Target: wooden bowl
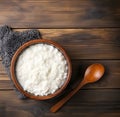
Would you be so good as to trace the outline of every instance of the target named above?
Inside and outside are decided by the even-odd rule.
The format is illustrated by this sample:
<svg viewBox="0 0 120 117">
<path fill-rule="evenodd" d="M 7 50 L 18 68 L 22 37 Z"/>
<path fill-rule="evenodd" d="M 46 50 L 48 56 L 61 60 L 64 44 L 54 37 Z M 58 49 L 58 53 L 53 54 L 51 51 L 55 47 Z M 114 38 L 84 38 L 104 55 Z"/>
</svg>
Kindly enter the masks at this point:
<svg viewBox="0 0 120 117">
<path fill-rule="evenodd" d="M 44 39 L 35 39 L 37 40 L 32 40 L 28 42 L 27 42 L 20 47 L 15 53 L 12 59 L 10 69 L 11 76 L 14 83 L 17 89 L 27 97 L 37 100 L 44 100 L 52 98 L 58 95 L 59 94 L 65 89 L 69 82 L 71 77 L 72 70 L 71 63 L 70 59 L 64 49 L 58 44 L 52 41 Z M 24 90 L 20 84 L 17 79 L 15 70 L 16 68 L 16 63 L 19 56 L 24 50 L 25 49 L 29 46 L 36 44 L 38 44 L 39 43 L 43 43 L 47 44 L 52 45 L 58 49 L 64 56 L 67 62 L 68 68 L 68 74 L 65 82 L 62 87 L 58 89 L 55 93 L 47 95 L 48 96 L 35 96 L 35 95 L 30 93 L 26 91 L 24 91 Z"/>
</svg>

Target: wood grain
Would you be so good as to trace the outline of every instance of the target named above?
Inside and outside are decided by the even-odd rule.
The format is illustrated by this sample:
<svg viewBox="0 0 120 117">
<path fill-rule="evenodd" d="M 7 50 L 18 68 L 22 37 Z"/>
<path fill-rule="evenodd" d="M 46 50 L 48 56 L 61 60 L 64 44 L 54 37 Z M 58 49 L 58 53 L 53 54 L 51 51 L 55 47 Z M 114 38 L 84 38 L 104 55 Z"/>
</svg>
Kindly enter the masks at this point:
<svg viewBox="0 0 120 117">
<path fill-rule="evenodd" d="M 0 4 L 0 25 L 5 24 L 9 25 L 15 28 L 76 28 L 80 27 L 85 28 L 91 28 L 98 27 L 96 28 L 107 27 L 120 27 L 120 1 L 118 0 L 106 0 L 102 1 L 90 0 L 73 0 L 75 1 L 69 0 L 39 0 L 41 1 L 35 0 L 22 0 L 24 1 L 18 0 L 11 0 L 13 1 L 2 0 Z"/>
<path fill-rule="evenodd" d="M 82 116 L 88 117 L 89 116 L 94 117 L 92 116 L 104 117 L 108 116 L 113 117 L 118 117 L 120 116 L 119 109 L 120 111 L 119 103 L 118 99 L 115 98 L 119 97 L 120 80 L 120 68 L 119 70 L 120 62 L 120 53 L 119 55 L 120 45 L 119 35 L 120 29 L 118 28 L 107 28 L 103 29 L 39 29 L 41 33 L 43 38 L 52 40 L 56 42 L 57 42 L 63 46 L 70 56 L 72 60 L 73 69 L 73 73 L 71 82 L 68 88 L 72 88 L 76 86 L 76 81 L 78 84 L 81 80 L 83 76 L 84 72 L 88 65 L 95 63 L 101 63 L 105 66 L 106 70 L 104 77 L 98 82 L 86 86 L 80 91 L 85 92 L 85 96 L 87 96 L 85 102 L 78 97 L 74 99 L 79 101 L 79 99 L 82 101 L 79 106 L 76 106 L 77 101 L 76 103 L 74 100 L 71 106 L 67 106 L 61 111 L 54 115 L 50 113 L 46 113 L 46 117 L 52 116 L 61 117 L 67 116 L 71 115 L 70 112 L 72 112 L 72 115 L 77 117 Z M 19 102 L 15 93 L 13 90 L 13 87 L 11 83 L 6 74 L 5 70 L 2 65 L 0 60 L 0 94 L 5 95 L 6 95 L 6 99 L 4 96 L 0 98 L 0 102 L 6 102 L 6 106 L 1 106 L 0 111 L 1 116 L 8 117 L 10 113 L 13 117 L 17 115 L 20 116 L 28 116 L 33 117 L 37 116 L 41 113 L 37 104 L 30 101 L 24 102 L 24 103 L 28 105 L 21 106 L 19 105 L 24 105 L 22 101 Z M 90 91 L 93 90 L 97 92 L 100 90 L 104 92 L 104 93 L 99 94 L 101 95 L 102 102 L 98 100 L 98 102 L 92 102 L 86 101 L 88 98 L 94 99 L 90 96 L 94 95 L 96 100 L 98 98 L 98 94 L 94 93 L 89 93 L 89 95 L 88 96 L 86 91 Z M 7 97 L 9 97 L 12 102 L 13 102 L 13 106 L 11 107 L 8 101 Z M 108 90 L 114 90 L 112 93 L 113 97 L 109 96 L 110 91 Z M 24 31 L 27 29 L 15 29 L 15 31 Z M 105 95 L 108 95 L 108 100 L 107 99 L 103 100 Z M 114 96 L 114 101 L 108 101 L 112 99 Z M 35 112 L 33 112 L 33 108 L 31 107 L 34 107 Z M 17 104 L 21 107 L 17 107 L 16 103 Z M 4 116 L 3 113 L 7 113 Z M 13 110 L 14 106 L 16 109 Z M 14 98 L 12 97 L 10 96 L 14 96 Z M 116 92 L 117 90 L 117 93 L 113 93 Z M 26 108 L 26 110 L 23 109 Z M 97 114 L 100 113 L 102 114 Z"/>
<path fill-rule="evenodd" d="M 65 49 L 68 53 L 71 59 L 120 59 L 120 53 L 119 55 L 120 47 L 120 33 L 119 35 L 120 29 L 118 28 L 114 28 L 110 29 L 108 28 L 106 29 L 39 29 L 42 35 L 42 38 L 49 39 L 54 41 L 58 43 L 65 48 Z M 23 29 L 16 29 L 16 31 L 26 31 Z"/>
<path fill-rule="evenodd" d="M 82 79 L 85 71 L 88 66 L 94 63 L 100 63 L 104 65 L 105 67 L 105 74 L 101 80 L 95 83 L 91 84 L 89 84 L 82 89 L 96 89 L 113 88 L 120 88 L 120 71 L 119 67 L 120 65 L 120 61 L 118 60 L 72 60 L 73 71 L 71 80 L 70 85 L 70 87 L 72 87 L 76 86 L 76 83 L 79 83 Z M 4 66 L 0 65 L 0 90 L 5 89 L 12 89 L 12 86 L 7 76 L 5 70 L 4 72 L 3 67 Z"/>
<path fill-rule="evenodd" d="M 39 29 L 42 35 L 42 39 L 43 38 L 47 39 L 52 40 L 58 43 L 62 46 L 64 47 L 64 48 L 67 52 L 71 59 L 120 59 L 120 53 L 119 55 L 120 47 L 120 36 L 119 31 L 120 33 L 120 28 L 114 28 L 110 29 L 108 28 L 106 29 Z M 25 29 L 15 29 L 15 31 L 25 31 Z"/>
<path fill-rule="evenodd" d="M 41 103 L 43 104 L 41 105 L 38 101 L 30 100 L 21 100 L 17 99 L 17 97 L 14 91 L 0 91 L 1 96 L 0 101 L 0 116 L 8 117 L 7 113 L 12 114 L 12 117 L 16 117 L 17 114 L 22 116 L 23 115 L 33 117 L 39 116 L 41 117 L 41 109 L 45 109 L 44 111 L 45 117 L 65 117 L 65 115 L 69 115 L 72 114 L 72 116 L 78 117 L 81 115 L 85 115 L 85 117 L 88 117 L 90 113 L 90 117 L 93 117 L 98 115 L 98 117 L 104 117 L 108 115 L 110 115 L 110 117 L 112 117 L 112 115 L 116 117 L 118 117 L 118 115 L 120 115 L 119 111 L 120 109 L 120 100 L 119 102 L 120 96 L 120 90 L 108 89 L 104 90 L 81 90 L 65 105 L 58 113 L 54 114 L 53 114 L 48 111 L 50 106 L 55 102 L 53 101 L 45 101 Z M 44 105 L 44 107 L 42 106 L 43 105 Z M 110 114 L 111 112 L 111 115 Z"/>
<path fill-rule="evenodd" d="M 60 111 L 55 114 L 51 113 L 48 111 L 50 106 L 54 104 L 59 99 L 40 102 L 32 100 L 19 100 L 15 92 L 11 83 L 6 74 L 5 70 L 1 64 L 1 57 L 0 60 L 0 117 L 49 117 L 106 117 L 120 117 L 120 53 L 120 5 L 120 1 L 118 0 L 69 0 L 10 0 L 12 1 L 4 0 L 0 0 L 0 26 L 5 24 L 9 25 L 17 31 L 21 31 L 32 28 L 36 28 L 40 30 L 43 38 L 53 40 L 57 42 L 63 46 L 70 56 L 72 60 L 73 68 L 73 73 L 71 82 L 68 88 L 72 88 L 77 85 L 75 84 L 80 82 L 83 76 L 84 72 L 88 65 L 96 62 L 101 63 L 105 66 L 106 70 L 104 77 L 100 81 L 93 84 L 90 84 L 81 89 Z"/>
<path fill-rule="evenodd" d="M 82 113 L 84 112 L 78 113 L 79 112 L 75 113 L 70 113 L 72 114 L 66 113 L 61 113 L 63 112 L 59 113 L 56 113 L 55 115 L 51 113 L 47 113 L 45 117 L 68 117 L 69 116 L 78 117 L 82 116 L 80 117 L 97 117 L 95 116 L 100 117 L 119 117 L 120 115 L 120 114 L 116 112 L 117 113 L 112 112 L 114 113 L 110 112 L 107 112 L 109 113 L 105 112 L 101 113 L 97 112 L 91 113 L 93 112 Z M 79 110 L 78 109 L 78 111 L 79 111 Z"/>
</svg>

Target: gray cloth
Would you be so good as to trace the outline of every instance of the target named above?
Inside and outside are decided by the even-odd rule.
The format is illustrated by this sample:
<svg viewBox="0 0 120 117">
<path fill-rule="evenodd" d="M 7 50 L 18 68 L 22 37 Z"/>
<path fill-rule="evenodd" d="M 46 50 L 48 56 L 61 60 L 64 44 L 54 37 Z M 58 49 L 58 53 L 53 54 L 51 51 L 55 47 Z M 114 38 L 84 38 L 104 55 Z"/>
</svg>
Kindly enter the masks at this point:
<svg viewBox="0 0 120 117">
<path fill-rule="evenodd" d="M 11 30 L 13 29 L 9 27 L 5 25 L 6 26 L 1 26 L 0 29 L 0 55 L 2 59 L 2 64 L 3 64 L 10 79 L 11 79 L 10 72 L 10 66 L 11 60 L 14 54 L 18 48 L 26 42 L 30 40 L 36 39 L 40 39 L 41 37 L 41 35 L 39 31 L 34 29 L 35 30 L 29 30 L 21 32 Z M 25 99 L 26 97 L 22 94 L 15 88 L 16 91 L 19 98 L 21 99 Z M 13 82 L 12 84 L 14 85 Z"/>
<path fill-rule="evenodd" d="M 36 39 L 40 39 L 41 37 L 41 35 L 39 31 L 37 30 L 28 30 L 23 32 L 19 32 L 13 31 L 10 27 L 6 26 L 2 26 L 1 28 L 0 26 L 0 55 L 2 59 L 2 62 L 5 68 L 10 79 L 11 79 L 10 72 L 10 66 L 11 60 L 14 54 L 18 48 L 26 42 L 30 40 Z M 65 91 L 63 91 L 63 93 L 57 96 L 52 99 L 44 101 L 41 101 L 37 102 L 37 106 L 35 104 L 35 107 L 34 107 L 37 112 L 38 113 L 34 112 L 33 111 L 32 107 L 29 108 L 31 108 L 31 112 L 36 116 L 38 116 L 35 114 L 39 113 L 40 116 L 43 117 L 44 114 L 48 111 L 49 111 L 49 108 L 59 100 L 63 98 L 70 90 L 71 92 L 71 87 L 69 84 Z M 19 98 L 22 99 L 26 99 L 26 97 L 15 88 L 15 85 L 14 87 L 15 89 Z M 10 82 L 14 85 L 12 81 Z M 39 105 L 40 108 L 38 108 Z"/>
</svg>

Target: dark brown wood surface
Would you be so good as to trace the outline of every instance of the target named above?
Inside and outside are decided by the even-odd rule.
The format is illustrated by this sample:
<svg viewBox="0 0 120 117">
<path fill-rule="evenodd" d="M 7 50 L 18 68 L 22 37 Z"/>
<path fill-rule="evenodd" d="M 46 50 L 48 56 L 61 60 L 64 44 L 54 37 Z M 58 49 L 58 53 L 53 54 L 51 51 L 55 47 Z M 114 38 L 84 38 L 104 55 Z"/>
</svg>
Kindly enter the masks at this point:
<svg viewBox="0 0 120 117">
<path fill-rule="evenodd" d="M 6 23 L 10 25 L 15 28 L 41 28 L 74 28 L 72 27 L 78 28 L 82 27 L 86 28 L 93 27 L 119 27 L 120 25 L 120 19 L 119 14 L 120 16 L 119 7 L 120 1 L 118 0 L 103 0 L 105 1 L 98 0 L 100 1 L 94 0 L 73 0 L 75 1 L 69 0 L 21 0 L 13 0 L 11 1 L 3 0 L 0 4 L 0 12 L 1 16 L 0 20 L 0 24 Z"/>
<path fill-rule="evenodd" d="M 28 29 L 35 28 L 39 29 L 41 33 L 43 38 L 52 40 L 60 44 L 64 47 L 68 54 L 69 54 L 72 61 L 73 71 L 72 78 L 68 88 L 73 88 L 82 80 L 84 73 L 85 69 L 91 64 L 96 63 L 102 63 L 106 69 L 105 74 L 101 80 L 93 84 L 89 84 L 84 87 L 61 109 L 57 113 L 45 112 L 44 115 L 46 117 L 68 117 L 66 116 L 75 117 L 119 117 L 120 115 L 120 1 L 118 0 L 62 0 L 12 0 L 10 1 L 6 0 L 0 0 L 0 25 L 6 24 L 12 26 L 15 31 L 23 31 Z M 41 102 L 32 100 L 19 100 L 9 79 L 2 64 L 1 57 L 0 59 L 0 117 L 37 117 L 41 116 L 41 107 L 44 111 L 44 107 L 47 107 L 47 104 L 52 105 L 56 102 L 59 98 L 53 101 L 45 101 Z M 48 110 L 50 107 L 48 105 Z"/>
</svg>

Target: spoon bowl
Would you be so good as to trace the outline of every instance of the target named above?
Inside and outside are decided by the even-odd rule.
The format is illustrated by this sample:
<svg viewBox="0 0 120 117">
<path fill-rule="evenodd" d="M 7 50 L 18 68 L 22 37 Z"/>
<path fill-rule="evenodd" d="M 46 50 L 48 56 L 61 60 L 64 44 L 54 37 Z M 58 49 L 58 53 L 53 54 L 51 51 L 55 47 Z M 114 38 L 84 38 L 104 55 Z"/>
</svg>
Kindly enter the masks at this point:
<svg viewBox="0 0 120 117">
<path fill-rule="evenodd" d="M 84 76 L 84 80 L 83 81 L 87 83 L 90 83 L 98 81 L 103 75 L 105 70 L 104 71 L 104 66 L 100 64 L 96 63 L 97 64 L 94 64 L 88 67 L 86 71 Z"/>
</svg>

